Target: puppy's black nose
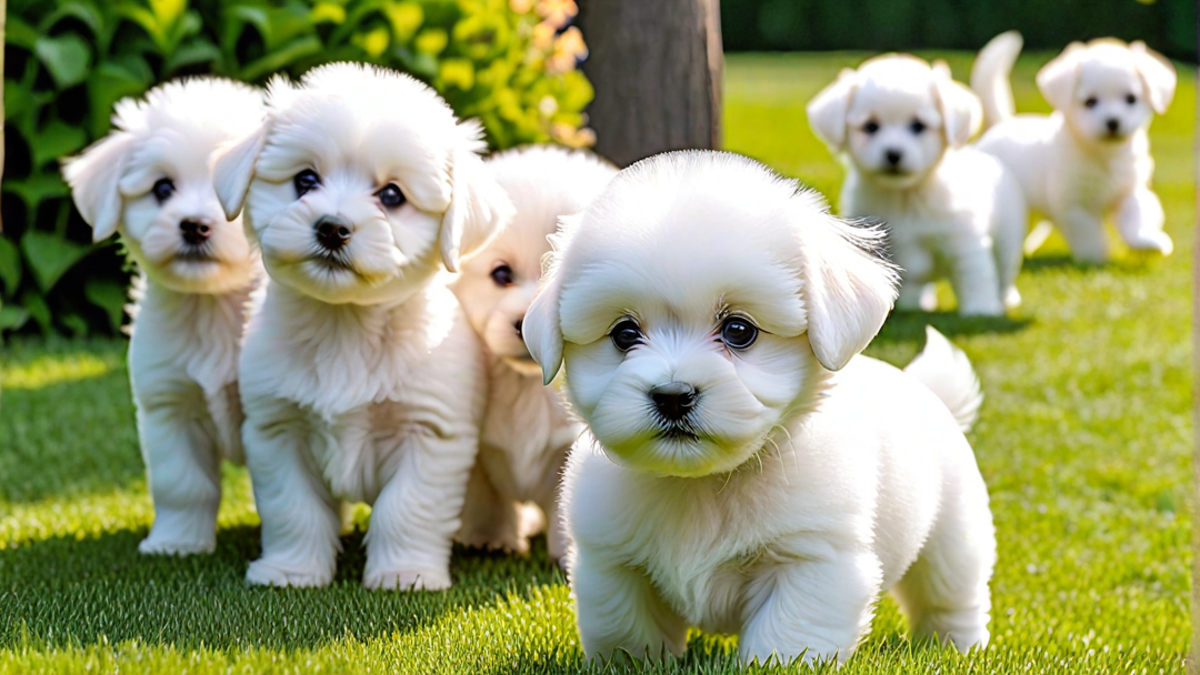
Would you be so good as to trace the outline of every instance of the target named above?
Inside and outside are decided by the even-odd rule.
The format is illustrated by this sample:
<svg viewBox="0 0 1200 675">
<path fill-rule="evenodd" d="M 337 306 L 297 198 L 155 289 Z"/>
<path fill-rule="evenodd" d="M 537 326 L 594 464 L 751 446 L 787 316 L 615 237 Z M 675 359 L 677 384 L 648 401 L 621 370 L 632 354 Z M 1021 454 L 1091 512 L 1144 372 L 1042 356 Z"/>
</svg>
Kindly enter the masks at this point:
<svg viewBox="0 0 1200 675">
<path fill-rule="evenodd" d="M 317 242 L 324 248 L 330 251 L 336 251 L 344 247 L 351 237 L 352 231 L 347 223 L 339 218 L 331 216 L 323 216 L 315 226 Z"/>
<path fill-rule="evenodd" d="M 1107 130 L 1112 133 L 1116 133 L 1120 127 L 1120 121 L 1117 119 L 1111 118 L 1106 121 Z"/>
<path fill-rule="evenodd" d="M 885 157 L 888 163 L 892 166 L 896 166 L 901 162 L 903 155 L 901 151 L 892 149 L 890 149 L 885 152 Z"/>
<path fill-rule="evenodd" d="M 523 336 L 522 332 L 523 317 L 522 317 L 515 320 L 513 324 L 519 338 Z"/>
<path fill-rule="evenodd" d="M 202 219 L 188 219 L 181 221 L 180 226 L 182 237 L 187 244 L 195 246 L 204 243 L 211 235 L 210 223 L 206 220 Z"/>
<path fill-rule="evenodd" d="M 672 382 L 655 386 L 649 390 L 649 395 L 654 404 L 657 411 L 664 419 L 674 422 L 680 421 L 687 416 L 694 406 L 697 398 L 697 391 L 693 386 L 680 382 Z"/>
</svg>

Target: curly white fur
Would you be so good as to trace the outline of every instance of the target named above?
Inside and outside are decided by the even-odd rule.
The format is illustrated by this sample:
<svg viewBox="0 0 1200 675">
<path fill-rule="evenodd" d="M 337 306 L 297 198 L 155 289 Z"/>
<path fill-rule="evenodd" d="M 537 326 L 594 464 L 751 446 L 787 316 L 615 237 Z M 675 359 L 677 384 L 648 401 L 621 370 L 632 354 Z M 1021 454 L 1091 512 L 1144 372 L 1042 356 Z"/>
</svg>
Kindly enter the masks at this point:
<svg viewBox="0 0 1200 675">
<path fill-rule="evenodd" d="M 563 490 L 563 508 L 571 540 L 568 566 L 582 644 L 588 658 L 608 657 L 618 650 L 653 657 L 684 651 L 688 626 L 739 635 L 740 660 L 848 658 L 868 628 L 879 593 L 889 590 L 900 600 L 916 635 L 937 635 L 963 649 L 988 643 L 989 590 L 996 547 L 987 493 L 969 445 L 948 407 L 917 379 L 889 365 L 857 355 L 878 331 L 894 299 L 895 272 L 872 253 L 880 234 L 850 226 L 830 216 L 820 198 L 747 159 L 723 153 L 684 152 L 656 156 L 622 171 L 560 237 L 543 287 L 525 318 L 526 343 L 549 379 L 564 365 L 567 396 L 590 427 L 571 450 Z M 687 413 L 661 405 L 655 393 L 690 389 Z M 747 323 L 757 327 L 757 338 L 744 345 Z"/>
<path fill-rule="evenodd" d="M 227 223 L 212 185 L 211 159 L 220 146 L 247 133 L 260 123 L 263 111 L 261 91 L 222 79 L 194 79 L 163 84 L 147 93 L 144 99 L 124 99 L 115 106 L 114 131 L 79 156 L 65 161 L 62 169 L 81 214 L 93 227 L 96 242 L 117 232 L 142 276 L 134 286 L 129 364 L 141 448 L 155 507 L 155 520 L 148 536 L 138 547 L 144 553 L 184 554 L 213 552 L 220 495 L 220 459 L 243 460 L 239 429 L 242 418 L 235 372 L 247 303 L 263 274 L 257 254 L 250 249 L 239 218 Z M 187 239 L 187 226 L 208 234 L 201 242 L 195 232 Z"/>
<path fill-rule="evenodd" d="M 513 202 L 517 215 L 486 248 L 466 262 L 454 288 L 470 321 L 486 347 L 489 389 L 478 462 L 468 492 L 461 538 L 467 544 L 502 548 L 523 553 L 528 550 L 527 536 L 536 529 L 523 522 L 517 502 L 533 501 L 543 512 L 550 558 L 559 561 L 564 551 L 561 521 L 557 516 L 558 486 L 567 450 L 579 435 L 582 425 L 569 414 L 557 388 L 543 385 L 540 372 L 521 339 L 521 324 L 539 284 L 542 257 L 551 249 L 547 237 L 556 231 L 559 217 L 577 213 L 608 184 L 617 169 L 588 153 L 547 146 L 508 151 L 489 159 L 490 168 Z"/>
<path fill-rule="evenodd" d="M 903 272 L 897 305 L 903 309 L 937 309 L 933 282 L 942 277 L 950 278 L 962 314 L 1000 315 L 1021 302 L 1015 283 L 1022 261 L 1022 243 L 1027 225 L 1026 203 L 1015 177 L 999 160 L 966 144 L 981 122 L 980 103 L 968 88 L 953 81 L 944 62 L 932 65 L 909 55 L 889 55 L 868 60 L 856 71 L 846 70 L 807 105 L 811 127 L 835 154 L 846 155 L 847 175 L 841 197 L 841 216 L 883 218 L 894 259 Z"/>
<path fill-rule="evenodd" d="M 268 88 L 268 113 L 261 127 L 217 160 L 216 185 L 228 214 L 244 209 L 246 225 L 259 244 L 270 280 L 261 309 L 251 318 L 239 367 L 246 418 L 242 433 L 262 526 L 263 555 L 251 564 L 246 579 L 253 584 L 324 586 L 333 578 L 339 544 L 338 501 L 367 502 L 373 505 L 363 583 L 370 589 L 442 589 L 450 586 L 449 556 L 477 446 L 486 382 L 479 344 L 448 285 L 443 267 L 453 268 L 484 244 L 511 215 L 511 204 L 481 161 L 478 125 L 457 122 L 449 107 L 428 87 L 402 74 L 353 64 L 333 64 L 309 72 L 297 86 L 276 78 Z M 341 243 L 331 244 L 321 228 L 332 223 L 340 228 Z"/>
<path fill-rule="evenodd" d="M 1111 254 L 1104 226 L 1105 218 L 1114 217 L 1117 230 L 1129 248 L 1171 254 L 1174 242 L 1163 230 L 1164 216 L 1160 200 L 1150 187 L 1154 167 L 1147 131 L 1154 114 L 1165 113 L 1174 95 L 1177 77 L 1171 63 L 1139 42 L 1127 44 L 1111 38 L 1072 44 L 1040 71 L 1036 80 L 1044 97 L 1056 111 L 1051 116 L 1013 115 L 1009 73 L 1023 43 L 1018 32 L 1007 32 L 996 37 L 980 52 L 971 77 L 972 87 L 980 94 L 988 121 L 994 124 L 977 143 L 979 148 L 1001 159 L 1016 175 L 1030 208 L 1048 217 L 1064 235 L 1076 260 L 1103 263 Z M 1047 227 L 1039 227 L 1029 241 L 1031 250 L 1049 233 Z"/>
</svg>

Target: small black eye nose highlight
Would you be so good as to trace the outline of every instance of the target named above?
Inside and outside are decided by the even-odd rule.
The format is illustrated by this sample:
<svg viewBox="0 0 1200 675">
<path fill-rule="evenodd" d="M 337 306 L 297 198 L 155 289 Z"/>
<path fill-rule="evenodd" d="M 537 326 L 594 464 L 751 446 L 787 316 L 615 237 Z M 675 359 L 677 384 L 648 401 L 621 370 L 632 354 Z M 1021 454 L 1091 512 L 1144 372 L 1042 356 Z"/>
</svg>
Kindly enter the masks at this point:
<svg viewBox="0 0 1200 675">
<path fill-rule="evenodd" d="M 519 337 L 523 337 L 522 329 L 523 323 L 523 317 L 516 319 L 513 323 L 514 327 L 518 336 Z"/>
<path fill-rule="evenodd" d="M 698 392 L 694 386 L 681 382 L 671 382 L 652 387 L 648 393 L 658 412 L 664 419 L 674 422 L 684 419 L 690 412 L 696 403 Z"/>
<path fill-rule="evenodd" d="M 180 222 L 180 228 L 184 241 L 191 245 L 198 245 L 204 243 L 211 235 L 211 229 L 208 221 L 201 219 L 186 219 Z"/>
<path fill-rule="evenodd" d="M 324 216 L 315 224 L 316 237 L 319 244 L 327 250 L 334 251 L 341 249 L 351 238 L 352 231 L 349 225 L 341 219 L 333 216 Z"/>
<path fill-rule="evenodd" d="M 1109 118 L 1106 122 L 1107 129 L 1111 132 L 1115 132 L 1119 130 L 1120 124 L 1119 120 L 1114 118 Z"/>
<path fill-rule="evenodd" d="M 896 165 L 899 164 L 903 156 L 901 151 L 889 149 L 885 153 L 885 157 L 888 163 L 892 165 Z"/>
</svg>

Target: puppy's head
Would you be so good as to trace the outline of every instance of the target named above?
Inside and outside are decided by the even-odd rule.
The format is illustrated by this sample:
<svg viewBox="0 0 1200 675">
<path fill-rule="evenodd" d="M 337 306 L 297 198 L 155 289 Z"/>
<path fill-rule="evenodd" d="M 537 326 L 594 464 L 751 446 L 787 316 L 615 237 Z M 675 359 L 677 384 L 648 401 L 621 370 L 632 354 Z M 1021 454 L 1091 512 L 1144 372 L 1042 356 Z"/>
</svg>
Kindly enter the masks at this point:
<svg viewBox="0 0 1200 675">
<path fill-rule="evenodd" d="M 904 55 L 889 55 L 868 60 L 856 71 L 844 70 L 837 80 L 817 95 L 807 106 L 808 118 L 814 131 L 835 153 L 846 152 L 862 174 L 886 187 L 905 188 L 916 184 L 939 163 L 947 147 L 963 146 L 978 129 L 982 121 L 981 107 L 976 96 L 967 88 L 951 79 L 948 67 L 939 61 L 932 66 L 917 58 Z"/>
<path fill-rule="evenodd" d="M 1163 114 L 1172 100 L 1176 84 L 1176 74 L 1171 63 L 1141 42 L 1128 44 L 1112 39 L 1100 39 L 1087 44 L 1073 43 L 1038 73 L 1037 83 L 1045 99 L 1064 116 L 1069 129 L 1082 141 L 1110 143 L 1123 141 L 1136 131 L 1148 125 L 1155 113 Z"/>
<path fill-rule="evenodd" d="M 262 94 L 251 87 L 225 80 L 206 78 L 167 83 L 149 91 L 143 99 L 124 99 L 117 104 L 113 118 L 114 131 L 81 154 L 64 162 L 63 173 L 80 213 L 93 228 L 94 240 L 99 242 L 120 230 L 122 239 L 143 272 L 157 283 L 182 292 L 222 293 L 248 284 L 256 264 L 239 221 L 227 222 L 212 184 L 212 161 L 219 146 L 244 135 L 261 124 L 263 112 Z"/>
<path fill-rule="evenodd" d="M 461 259 L 479 249 L 511 214 L 511 205 L 478 156 L 483 147 L 478 124 L 458 122 L 447 104 L 427 86 L 407 76 L 372 66 L 341 63 L 322 66 L 306 74 L 297 86 L 277 77 L 268 85 L 268 113 L 261 127 L 224 153 L 216 163 L 215 183 L 227 215 L 243 212 L 247 228 L 260 245 L 265 265 L 273 279 L 327 303 L 371 304 L 408 297 L 442 266 L 455 271 Z"/>
<path fill-rule="evenodd" d="M 515 370 L 526 375 L 539 375 L 541 371 L 533 361 L 522 339 L 522 328 L 526 312 L 536 292 L 541 272 L 541 258 L 551 249 L 547 237 L 556 231 L 559 217 L 578 212 L 602 190 L 616 173 L 615 168 L 589 153 L 547 146 L 511 151 L 493 157 L 488 163 L 497 179 L 512 201 L 516 211 L 513 220 L 479 253 L 463 263 L 463 269 L 454 289 L 471 323 L 491 352 Z"/>
<path fill-rule="evenodd" d="M 614 460 L 642 470 L 666 475 L 697 476 L 734 470 L 763 448 L 773 429 L 816 404 L 829 371 L 842 368 L 873 339 L 895 299 L 896 271 L 874 254 L 881 233 L 853 227 L 831 216 L 821 198 L 748 159 L 733 154 L 692 151 L 659 155 L 624 169 L 580 215 L 565 219 L 541 289 L 524 322 L 525 340 L 549 382 L 565 362 L 567 395 Z"/>
</svg>

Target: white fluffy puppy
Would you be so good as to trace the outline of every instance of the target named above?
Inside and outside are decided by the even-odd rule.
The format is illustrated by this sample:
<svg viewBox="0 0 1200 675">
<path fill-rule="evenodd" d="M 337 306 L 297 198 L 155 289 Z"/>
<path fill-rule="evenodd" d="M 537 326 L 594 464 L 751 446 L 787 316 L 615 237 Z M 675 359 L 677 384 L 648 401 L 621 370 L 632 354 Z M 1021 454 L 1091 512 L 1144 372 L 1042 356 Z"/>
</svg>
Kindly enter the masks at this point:
<svg viewBox="0 0 1200 675">
<path fill-rule="evenodd" d="M 919 635 L 937 634 L 963 649 L 988 642 L 989 590 L 995 547 L 987 491 L 955 415 L 918 378 L 859 355 L 881 326 L 894 298 L 895 271 L 871 252 L 881 235 L 832 218 L 818 195 L 745 158 L 725 153 L 679 152 L 649 158 L 621 172 L 579 218 L 565 225 L 545 281 L 524 322 L 525 338 L 547 381 L 565 364 L 568 398 L 590 427 L 570 452 L 562 503 L 571 541 L 568 564 L 583 649 L 592 659 L 622 649 L 652 657 L 684 651 L 688 626 L 739 635 L 740 659 L 849 657 L 868 627 L 880 592 L 892 589 Z M 978 400 L 970 366 L 943 354 L 920 370 L 938 375 L 955 405 Z"/>
<path fill-rule="evenodd" d="M 559 560 L 565 550 L 556 506 L 559 480 L 567 451 L 583 428 L 567 411 L 561 395 L 555 387 L 543 385 L 540 368 L 533 362 L 521 337 L 522 322 L 539 284 L 542 258 L 551 248 L 547 237 L 556 231 L 559 217 L 578 212 L 605 187 L 617 171 L 613 166 L 588 153 L 547 146 L 513 150 L 493 157 L 488 164 L 515 206 L 516 217 L 479 253 L 466 262 L 454 288 L 470 322 L 485 344 L 489 388 L 479 454 L 464 510 L 462 540 L 471 545 L 499 547 L 518 552 L 527 552 L 529 528 L 520 523 L 518 502 L 532 501 L 544 512 L 550 559 Z"/>
<path fill-rule="evenodd" d="M 1118 232 L 1132 249 L 1156 251 L 1167 256 L 1173 249 L 1172 239 L 1163 231 L 1164 215 L 1160 201 L 1150 187 L 1154 165 L 1150 152 L 1147 129 L 1155 113 L 1165 113 L 1173 97 L 1177 78 L 1172 64 L 1141 42 L 1127 44 L 1110 38 L 1071 44 L 1037 74 L 1037 86 L 1055 111 L 1051 116 L 1014 115 L 1009 75 L 1023 43 L 1018 32 L 1007 32 L 993 39 L 978 55 L 970 82 L 981 98 L 989 128 L 978 143 L 979 148 L 1000 158 L 1017 176 L 1031 209 L 1046 215 L 1064 235 L 1076 260 L 1102 263 L 1111 256 L 1103 222 L 1113 215 Z M 1037 229 L 1031 236 L 1032 249 L 1038 244 Z"/>
<path fill-rule="evenodd" d="M 229 216 L 241 212 L 260 248 L 270 280 L 262 306 L 249 323 L 240 368 L 245 414 L 243 437 L 262 527 L 263 556 L 251 564 L 246 579 L 253 584 L 322 586 L 333 578 L 339 544 L 338 500 L 372 503 L 364 583 L 368 588 L 441 589 L 450 586 L 449 556 L 477 446 L 485 383 L 477 339 L 440 274 L 482 246 L 511 213 L 511 205 L 482 163 L 478 125 L 457 122 L 450 108 L 427 86 L 399 73 L 355 64 L 332 64 L 308 72 L 297 87 L 278 77 L 268 87 L 268 112 L 264 125 L 217 160 L 216 189 Z"/>
<path fill-rule="evenodd" d="M 94 230 L 95 242 L 117 233 L 141 275 L 134 287 L 133 325 L 128 358 L 140 442 L 155 508 L 155 519 L 148 537 L 138 547 L 144 553 L 186 554 L 213 552 L 220 493 L 220 460 L 242 461 L 240 434 L 241 415 L 236 368 L 247 300 L 262 275 L 257 254 L 251 250 L 239 220 L 227 222 L 212 186 L 211 163 L 218 147 L 251 131 L 262 122 L 262 93 L 250 87 L 221 79 L 194 79 L 164 84 L 148 92 L 144 99 L 125 98 L 116 105 L 112 133 L 77 157 L 64 162 L 63 172 L 79 211 Z"/>
<path fill-rule="evenodd" d="M 1003 164 L 991 156 L 965 145 L 981 123 L 980 103 L 967 87 L 952 81 L 948 67 L 939 61 L 933 65 L 909 55 L 888 55 L 868 60 L 857 70 L 846 70 L 808 104 L 807 113 L 812 128 L 834 153 L 848 155 L 847 174 L 841 197 L 842 217 L 872 216 L 883 219 L 895 262 L 901 267 L 902 280 L 897 304 L 901 309 L 936 309 L 933 280 L 949 276 L 962 314 L 1000 315 L 1019 304 L 1020 296 L 1014 284 L 1022 261 L 1022 243 L 1027 225 L 1027 212 L 1019 184 Z"/>
</svg>

